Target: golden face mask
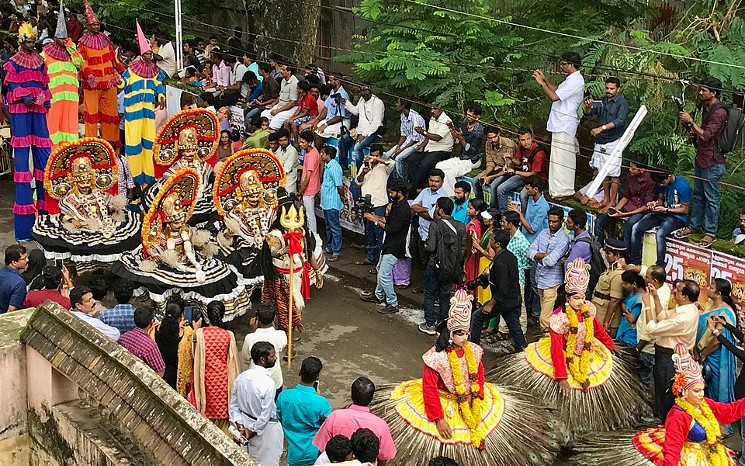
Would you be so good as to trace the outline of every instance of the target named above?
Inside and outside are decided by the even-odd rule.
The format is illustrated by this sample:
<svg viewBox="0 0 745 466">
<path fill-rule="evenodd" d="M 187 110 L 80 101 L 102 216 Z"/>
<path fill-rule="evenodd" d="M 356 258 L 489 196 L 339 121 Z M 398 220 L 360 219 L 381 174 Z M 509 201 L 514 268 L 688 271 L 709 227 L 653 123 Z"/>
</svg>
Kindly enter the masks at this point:
<svg viewBox="0 0 745 466">
<path fill-rule="evenodd" d="M 179 194 L 174 192 L 168 195 L 162 202 L 162 209 L 166 218 L 166 222 L 183 222 L 186 218 L 186 212 L 183 205 L 181 203 Z"/>
<path fill-rule="evenodd" d="M 87 157 L 81 157 L 73 160 L 70 175 L 75 184 L 84 185 L 90 185 L 94 175 L 91 160 Z"/>
<path fill-rule="evenodd" d="M 197 140 L 197 130 L 193 127 L 187 127 L 180 131 L 177 144 L 176 151 L 192 151 L 196 152 L 199 148 Z"/>
<path fill-rule="evenodd" d="M 239 180 L 239 187 L 244 196 L 253 197 L 260 196 L 263 190 L 263 186 L 259 178 L 258 173 L 254 170 L 248 170 L 241 174 Z"/>
</svg>

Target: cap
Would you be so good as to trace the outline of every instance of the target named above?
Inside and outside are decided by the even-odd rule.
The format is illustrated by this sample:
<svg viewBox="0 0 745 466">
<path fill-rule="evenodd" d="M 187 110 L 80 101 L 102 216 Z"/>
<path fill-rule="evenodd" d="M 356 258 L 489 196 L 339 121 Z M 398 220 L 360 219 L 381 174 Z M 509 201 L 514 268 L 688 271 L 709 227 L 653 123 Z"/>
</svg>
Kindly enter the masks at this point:
<svg viewBox="0 0 745 466">
<path fill-rule="evenodd" d="M 606 248 L 611 249 L 617 251 L 626 251 L 628 248 L 627 242 L 613 238 L 608 238 L 606 241 Z"/>
</svg>

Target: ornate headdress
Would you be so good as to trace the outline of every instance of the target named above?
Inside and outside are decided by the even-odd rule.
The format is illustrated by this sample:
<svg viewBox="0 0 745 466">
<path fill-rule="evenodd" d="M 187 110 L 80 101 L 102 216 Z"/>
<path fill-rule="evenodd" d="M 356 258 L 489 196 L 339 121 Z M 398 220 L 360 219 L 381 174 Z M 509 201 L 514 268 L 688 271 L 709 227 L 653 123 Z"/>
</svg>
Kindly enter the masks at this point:
<svg viewBox="0 0 745 466">
<path fill-rule="evenodd" d="M 55 38 L 66 39 L 68 35 L 65 18 L 63 5 L 61 1 L 58 15 L 56 28 L 54 36 Z"/>
<path fill-rule="evenodd" d="M 150 43 L 144 34 L 140 25 L 136 19 L 136 28 L 137 38 L 140 52 L 140 56 L 141 55 L 147 52 L 152 52 L 152 48 Z"/>
<path fill-rule="evenodd" d="M 177 171 L 166 180 L 156 196 L 145 217 L 141 234 L 142 244 L 146 251 L 162 232 L 166 223 L 176 221 L 187 222 L 191 217 L 196 206 L 196 201 L 200 182 L 200 175 L 194 168 L 186 167 Z"/>
<path fill-rule="evenodd" d="M 219 123 L 215 114 L 205 109 L 191 109 L 176 113 L 161 127 L 155 140 L 154 153 L 155 173 L 157 179 L 179 158 L 179 150 L 198 150 L 196 155 L 201 161 L 206 161 L 214 166 L 215 162 L 214 154 L 219 142 Z"/>
<path fill-rule="evenodd" d="M 675 348 L 675 352 L 672 357 L 676 370 L 676 374 L 673 379 L 672 390 L 673 394 L 677 397 L 682 396 L 685 391 L 691 388 L 694 384 L 701 383 L 705 383 L 699 363 L 691 356 L 684 344 L 678 343 Z"/>
<path fill-rule="evenodd" d="M 25 42 L 29 40 L 34 41 L 36 40 L 36 35 L 34 31 L 32 26 L 27 22 L 25 22 L 20 25 L 18 32 L 19 38 L 19 44 L 23 44 Z"/>
<path fill-rule="evenodd" d="M 213 199 L 219 215 L 223 215 L 232 208 L 235 202 L 240 202 L 246 193 L 245 189 L 249 184 L 254 185 L 258 182 L 262 183 L 264 194 L 263 199 L 264 205 L 277 205 L 276 190 L 285 183 L 285 172 L 282 164 L 272 152 L 265 149 L 248 149 L 239 151 L 226 159 L 216 173 L 213 188 Z"/>
<path fill-rule="evenodd" d="M 447 327 L 450 332 L 454 332 L 459 330 L 470 331 L 472 304 L 473 296 L 467 293 L 465 289 L 459 288 L 450 300 L 450 304 L 449 315 L 447 323 Z"/>
<path fill-rule="evenodd" d="M 95 138 L 83 138 L 76 141 L 60 143 L 51 153 L 44 171 L 44 186 L 48 196 L 46 200 L 48 211 L 53 214 L 58 212 L 56 201 L 61 200 L 73 187 L 73 181 L 82 179 L 86 175 L 91 177 L 95 189 L 106 191 L 113 195 L 117 194 L 118 165 L 114 150 L 106 140 Z"/>
<path fill-rule="evenodd" d="M 92 8 L 88 0 L 84 0 L 84 1 L 86 20 L 89 26 L 95 24 L 100 24 L 100 22 Z"/>
<path fill-rule="evenodd" d="M 589 271 L 590 269 L 590 265 L 585 263 L 584 259 L 580 258 L 577 258 L 567 265 L 567 269 L 565 273 L 565 289 L 567 296 L 578 294 L 585 294 L 589 285 L 590 277 Z"/>
</svg>

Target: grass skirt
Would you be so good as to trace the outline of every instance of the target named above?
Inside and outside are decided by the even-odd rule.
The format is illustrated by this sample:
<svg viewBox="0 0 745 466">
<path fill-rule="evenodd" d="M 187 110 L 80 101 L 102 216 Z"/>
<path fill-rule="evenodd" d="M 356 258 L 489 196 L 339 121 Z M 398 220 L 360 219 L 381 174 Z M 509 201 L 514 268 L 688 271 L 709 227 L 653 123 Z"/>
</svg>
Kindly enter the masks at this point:
<svg viewBox="0 0 745 466">
<path fill-rule="evenodd" d="M 574 449 L 579 453 L 572 458 L 577 466 L 613 465 L 620 466 L 660 466 L 663 460 L 662 452 L 665 432 L 664 425 L 636 432 L 629 430 L 595 435 Z M 683 445 L 680 466 L 711 466 L 712 462 L 709 457 L 708 448 L 705 444 L 687 441 Z M 728 466 L 736 465 L 733 451 L 727 448 L 730 459 Z"/>
<path fill-rule="evenodd" d="M 569 443 L 584 432 L 600 432 L 633 426 L 636 422 L 638 415 L 649 410 L 638 377 L 628 369 L 622 361 L 614 357 L 611 352 L 596 339 L 593 345 L 590 361 L 590 388 L 583 392 L 581 385 L 570 376 L 567 380 L 572 388 L 570 395 L 562 395 L 554 378 L 554 373 L 550 355 L 550 337 L 544 337 L 537 342 L 529 345 L 525 352 L 508 356 L 499 360 L 494 370 L 487 374 L 487 380 L 503 385 L 509 385 L 528 392 L 551 408 L 555 408 L 566 434 L 565 443 Z"/>
<path fill-rule="evenodd" d="M 531 398 L 499 388 L 489 382 L 484 385 L 484 402 L 488 407 L 482 414 L 482 431 L 485 436 L 485 447 L 482 451 L 471 445 L 470 432 L 461 415 L 455 396 L 445 391 L 440 390 L 440 398 L 445 419 L 453 431 L 452 439 L 446 440 L 440 438 L 435 424 L 426 418 L 421 378 L 397 384 L 378 387 L 370 409 L 387 422 L 398 451 L 396 459 L 389 461 L 387 465 L 426 466 L 432 458 L 441 455 L 454 459 L 461 465 L 476 466 L 512 466 L 551 465 L 559 448 L 558 442 L 550 437 L 555 428 L 548 411 Z"/>
</svg>

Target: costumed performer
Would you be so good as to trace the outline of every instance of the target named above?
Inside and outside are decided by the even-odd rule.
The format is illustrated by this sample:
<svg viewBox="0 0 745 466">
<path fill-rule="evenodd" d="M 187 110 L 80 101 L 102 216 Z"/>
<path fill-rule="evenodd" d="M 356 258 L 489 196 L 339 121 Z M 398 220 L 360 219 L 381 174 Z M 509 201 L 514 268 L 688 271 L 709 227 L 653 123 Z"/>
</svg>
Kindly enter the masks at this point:
<svg viewBox="0 0 745 466">
<path fill-rule="evenodd" d="M 217 241 L 220 248 L 217 257 L 235 266 L 245 279 L 263 281 L 260 262 L 256 260 L 275 214 L 277 203 L 277 189 L 285 182 L 285 174 L 282 164 L 272 152 L 264 149 L 249 149 L 240 151 L 226 159 L 217 170 L 212 192 L 215 206 L 223 221 L 217 236 Z"/>
<path fill-rule="evenodd" d="M 169 76 L 154 63 L 154 54 L 150 43 L 145 36 L 137 20 L 136 29 L 140 53 L 140 58 L 130 63 L 128 68 L 122 75 L 122 86 L 124 94 L 124 117 L 125 151 L 134 182 L 142 185 L 154 181 L 153 148 L 156 134 L 155 119 L 155 105 L 162 109 L 165 105 L 165 90 L 163 81 Z"/>
<path fill-rule="evenodd" d="M 120 75 L 126 70 L 118 60 L 111 41 L 108 36 L 101 31 L 101 24 L 87 0 L 84 0 L 85 12 L 89 30 L 78 40 L 78 49 L 85 60 L 81 69 L 83 92 L 85 132 L 85 137 L 98 137 L 98 123 L 101 125 L 100 137 L 108 141 L 116 148 L 119 144 L 119 117 L 117 103 L 117 84 L 120 80 Z"/>
<path fill-rule="evenodd" d="M 84 60 L 73 42 L 68 36 L 62 2 L 60 2 L 57 25 L 53 40 L 43 47 L 42 55 L 46 63 L 49 77 L 49 87 L 51 94 L 51 106 L 47 115 L 48 129 L 52 143 L 56 145 L 63 141 L 74 141 L 79 139 L 78 114 L 79 108 L 79 82 L 78 75 Z"/>
<path fill-rule="evenodd" d="M 327 267 L 322 250 L 322 243 L 319 236 L 305 228 L 305 212 L 303 208 L 296 206 L 283 188 L 278 188 L 278 215 L 274 219 L 263 245 L 261 262 L 264 279 L 262 290 L 262 302 L 273 302 L 274 304 L 280 329 L 289 332 L 289 293 L 293 293 L 292 325 L 294 329 L 302 331 L 302 313 L 310 296 L 310 285 L 315 284 L 317 288 L 323 287 L 323 276 Z M 290 290 L 290 260 L 293 264 L 293 289 Z"/>
<path fill-rule="evenodd" d="M 214 173 L 213 168 L 216 162 L 216 150 L 219 143 L 219 123 L 215 114 L 205 109 L 188 109 L 175 114 L 161 127 L 155 140 L 154 157 L 155 181 L 146 188 L 143 198 L 143 206 L 148 209 L 164 182 L 176 172 L 185 167 L 194 168 L 200 176 L 200 186 L 193 215 L 190 221 L 191 225 L 198 225 L 211 219 L 215 213 L 212 191 Z"/>
<path fill-rule="evenodd" d="M 12 132 L 10 143 L 13 149 L 15 193 L 15 203 L 13 207 L 15 236 L 15 240 L 30 240 L 36 213 L 46 213 L 45 195 L 43 185 L 44 169 L 48 160 L 52 143 L 49 137 L 46 114 L 50 106 L 51 95 L 48 88 L 49 78 L 44 60 L 35 49 L 36 35 L 29 23 L 23 23 L 18 29 L 20 50 L 2 65 L 5 72 L 4 82 Z"/>
<path fill-rule="evenodd" d="M 388 465 L 426 466 L 433 456 L 442 455 L 453 459 L 459 464 L 471 466 L 517 466 L 553 464 L 559 445 L 551 436 L 555 429 L 549 411 L 529 396 L 499 388 L 484 379 L 483 349 L 478 345 L 468 341 L 473 298 L 461 287 L 451 299 L 448 319 L 440 324 L 440 334 L 435 346 L 423 355 L 422 378 L 378 388 L 370 409 L 388 423 L 401 461 L 391 460 Z"/>
<path fill-rule="evenodd" d="M 612 464 L 620 466 L 731 466 L 738 464 L 733 457 L 735 452 L 723 445 L 721 425 L 729 424 L 745 416 L 745 398 L 729 403 L 721 403 L 705 397 L 705 384 L 700 365 L 689 353 L 684 344 L 678 342 L 673 359 L 676 371 L 671 390 L 675 397 L 675 405 L 668 413 L 664 425 L 638 432 L 617 432 L 595 436 L 576 448 L 581 453 L 575 458 L 578 465 Z"/>
<path fill-rule="evenodd" d="M 568 435 L 565 441 L 572 441 L 577 434 L 587 431 L 603 431 L 632 426 L 638 416 L 647 408 L 638 378 L 620 359 L 612 357 L 613 341 L 597 319 L 595 306 L 584 298 L 590 280 L 589 267 L 580 257 L 567 265 L 565 276 L 566 303 L 554 310 L 550 318 L 549 334 L 527 347 L 525 352 L 503 358 L 489 378 L 504 384 L 510 384 L 532 393 L 538 399 L 545 400 L 549 407 L 557 409 L 559 418 L 563 423 Z"/>
<path fill-rule="evenodd" d="M 98 263 L 110 263 L 115 261 L 121 254 L 138 248 L 141 225 L 140 217 L 126 208 L 126 198 L 118 193 L 117 172 L 117 159 L 113 149 L 106 140 L 95 138 L 84 138 L 76 141 L 62 142 L 56 147 L 49 159 L 44 175 L 44 184 L 47 191 L 50 214 L 39 215 L 33 227 L 33 237 L 43 248 L 48 259 L 68 259 L 75 262 L 78 274 L 83 271 L 81 267 L 94 266 Z"/>
<path fill-rule="evenodd" d="M 201 177 L 194 168 L 186 167 L 174 173 L 162 186 L 144 218 L 141 236 L 142 245 L 132 252 L 124 254 L 111 266 L 114 274 L 138 283 L 147 289 L 152 300 L 161 308 L 171 294 L 181 294 L 184 300 L 206 305 L 213 300 L 222 301 L 226 308 L 225 320 L 228 321 L 246 312 L 250 306 L 250 298 L 246 291 L 244 282 L 233 267 L 218 260 L 213 257 L 217 249 L 208 232 L 190 227 L 187 223 L 195 208 Z"/>
</svg>

